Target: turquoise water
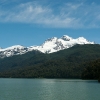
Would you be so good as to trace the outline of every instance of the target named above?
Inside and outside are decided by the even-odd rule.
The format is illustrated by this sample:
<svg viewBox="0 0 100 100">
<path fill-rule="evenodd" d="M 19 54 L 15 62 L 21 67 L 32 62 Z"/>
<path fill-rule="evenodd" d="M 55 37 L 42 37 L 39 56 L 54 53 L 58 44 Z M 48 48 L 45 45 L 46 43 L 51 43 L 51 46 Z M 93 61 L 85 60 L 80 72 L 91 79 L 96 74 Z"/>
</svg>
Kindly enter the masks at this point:
<svg viewBox="0 0 100 100">
<path fill-rule="evenodd" d="M 75 80 L 59 79 L 0 79 L 0 100 L 100 100 L 100 84 L 96 81 Z"/>
</svg>

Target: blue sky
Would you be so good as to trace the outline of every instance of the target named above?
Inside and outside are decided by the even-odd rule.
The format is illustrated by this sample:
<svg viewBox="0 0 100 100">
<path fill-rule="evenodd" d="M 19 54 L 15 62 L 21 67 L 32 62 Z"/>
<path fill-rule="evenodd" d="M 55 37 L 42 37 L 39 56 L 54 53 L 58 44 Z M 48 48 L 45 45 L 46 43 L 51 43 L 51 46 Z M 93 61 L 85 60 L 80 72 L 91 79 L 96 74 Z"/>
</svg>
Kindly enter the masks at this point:
<svg viewBox="0 0 100 100">
<path fill-rule="evenodd" d="M 54 0 L 0 0 L 0 47 L 5 48 L 14 45 L 19 45 L 29 46 L 36 45 L 40 45 L 47 39 L 53 37 L 61 37 L 64 35 L 68 35 L 74 38 L 77 38 L 82 36 L 86 38 L 91 41 L 95 41 L 96 43 L 100 43 L 100 0 Z"/>
</svg>

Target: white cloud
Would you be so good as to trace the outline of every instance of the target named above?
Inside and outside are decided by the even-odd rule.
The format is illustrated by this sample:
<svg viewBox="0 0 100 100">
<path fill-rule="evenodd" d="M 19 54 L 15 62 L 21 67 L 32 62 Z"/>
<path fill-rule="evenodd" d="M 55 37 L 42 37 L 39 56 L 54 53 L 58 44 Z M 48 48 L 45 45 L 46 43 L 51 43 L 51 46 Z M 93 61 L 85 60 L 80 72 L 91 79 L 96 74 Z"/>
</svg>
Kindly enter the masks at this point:
<svg viewBox="0 0 100 100">
<path fill-rule="evenodd" d="M 8 10 L 0 10 L 0 22 L 18 22 L 36 24 L 40 24 L 47 27 L 51 27 L 66 28 L 96 28 L 100 27 L 100 13 L 99 8 L 100 10 L 100 5 L 93 3 L 89 5 L 84 3 L 67 3 L 62 6 L 58 7 L 53 7 L 47 6 L 34 2 L 30 2 L 22 4 L 21 4 Z M 56 13 L 55 11 L 56 8 Z"/>
</svg>

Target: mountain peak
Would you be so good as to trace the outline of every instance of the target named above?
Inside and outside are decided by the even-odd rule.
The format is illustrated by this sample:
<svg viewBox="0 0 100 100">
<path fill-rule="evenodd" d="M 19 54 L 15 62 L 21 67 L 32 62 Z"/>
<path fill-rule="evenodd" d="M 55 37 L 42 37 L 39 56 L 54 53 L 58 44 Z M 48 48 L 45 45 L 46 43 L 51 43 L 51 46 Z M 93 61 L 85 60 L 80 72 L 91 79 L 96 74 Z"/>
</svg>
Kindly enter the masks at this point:
<svg viewBox="0 0 100 100">
<path fill-rule="evenodd" d="M 87 40 L 87 39 L 83 37 L 79 37 L 78 40 Z"/>
<path fill-rule="evenodd" d="M 77 40 L 84 43 L 85 44 L 94 44 L 94 42 L 91 42 L 87 40 L 87 39 L 83 37 L 79 37 Z"/>
<path fill-rule="evenodd" d="M 68 36 L 68 35 L 63 35 L 61 39 L 66 40 L 64 41 L 69 41 L 73 38 Z"/>
<path fill-rule="evenodd" d="M 44 42 L 55 41 L 57 40 L 57 37 L 53 37 L 48 39 Z"/>
</svg>

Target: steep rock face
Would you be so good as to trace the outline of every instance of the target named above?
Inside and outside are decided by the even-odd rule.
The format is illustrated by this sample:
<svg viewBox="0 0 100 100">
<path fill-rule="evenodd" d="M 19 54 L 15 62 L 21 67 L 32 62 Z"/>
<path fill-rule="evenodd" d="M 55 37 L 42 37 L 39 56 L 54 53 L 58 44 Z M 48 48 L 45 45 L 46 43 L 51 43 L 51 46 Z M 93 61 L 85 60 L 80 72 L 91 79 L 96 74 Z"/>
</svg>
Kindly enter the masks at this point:
<svg viewBox="0 0 100 100">
<path fill-rule="evenodd" d="M 26 47 L 19 45 L 17 45 L 10 47 L 4 49 L 0 48 L 0 58 L 9 57 L 15 55 L 20 55 L 33 50 L 37 50 L 43 53 L 50 53 L 57 52 L 57 51 L 69 48 L 77 44 L 83 45 L 86 44 L 94 44 L 94 42 L 91 42 L 87 40 L 83 37 L 80 37 L 76 39 L 73 39 L 73 38 L 66 35 L 65 35 L 60 38 L 55 37 L 48 39 L 40 46 L 34 46 Z"/>
</svg>

